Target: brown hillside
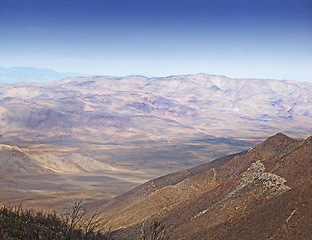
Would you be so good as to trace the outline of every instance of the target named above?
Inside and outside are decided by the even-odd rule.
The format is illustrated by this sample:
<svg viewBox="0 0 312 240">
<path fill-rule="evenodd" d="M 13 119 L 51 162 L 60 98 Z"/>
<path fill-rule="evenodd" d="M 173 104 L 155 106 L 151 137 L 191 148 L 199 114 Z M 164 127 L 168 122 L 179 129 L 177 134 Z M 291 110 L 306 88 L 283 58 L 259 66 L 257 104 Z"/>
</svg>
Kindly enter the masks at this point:
<svg viewBox="0 0 312 240">
<path fill-rule="evenodd" d="M 115 213 L 123 209 L 134 205 L 139 203 L 139 202 L 158 190 L 168 186 L 172 186 L 177 184 L 190 177 L 201 173 L 206 171 L 210 169 L 219 167 L 225 164 L 233 158 L 244 154 L 247 152 L 240 152 L 242 153 L 233 154 L 223 157 L 217 159 L 211 162 L 199 165 L 189 169 L 181 170 L 181 171 L 164 176 L 158 178 L 147 182 L 117 197 L 104 206 L 102 206 L 102 210 L 106 213 L 108 219 L 110 215 L 115 215 Z"/>
<path fill-rule="evenodd" d="M 217 160 L 210 166 L 199 171 L 200 167 L 163 177 L 169 184 L 155 186 L 155 181 L 161 181 L 161 179 L 151 181 L 141 187 L 153 186 L 152 191 L 139 195 L 137 200 L 133 191 L 130 202 L 123 194 L 123 199 L 127 204 L 120 203 L 120 198 L 109 204 L 119 211 L 113 215 L 107 214 L 109 221 L 106 225 L 114 228 L 117 239 L 137 239 L 141 232 L 141 226 L 149 224 L 156 220 L 164 224 L 170 239 L 309 239 L 311 212 L 311 182 L 312 148 L 311 137 L 301 141 L 292 139 L 283 134 L 279 133 L 253 148 L 246 153 L 230 157 L 226 162 L 223 158 L 222 164 Z M 172 180 L 179 175 L 181 180 Z"/>
<path fill-rule="evenodd" d="M 305 182 L 294 188 L 276 197 L 269 200 L 261 205 L 256 207 L 250 211 L 228 220 L 216 226 L 209 229 L 203 229 L 192 235 L 189 239 L 271 239 L 311 239 L 312 225 L 312 184 L 311 180 Z"/>
</svg>

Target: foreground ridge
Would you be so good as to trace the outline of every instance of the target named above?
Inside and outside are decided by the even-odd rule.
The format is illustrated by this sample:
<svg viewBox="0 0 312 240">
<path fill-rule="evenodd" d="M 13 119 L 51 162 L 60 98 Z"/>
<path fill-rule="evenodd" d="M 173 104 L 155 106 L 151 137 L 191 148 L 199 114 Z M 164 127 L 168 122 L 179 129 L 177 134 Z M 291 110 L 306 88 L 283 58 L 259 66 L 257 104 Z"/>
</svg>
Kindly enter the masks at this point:
<svg viewBox="0 0 312 240">
<path fill-rule="evenodd" d="M 246 152 L 224 158 L 154 180 L 143 185 L 113 200 L 102 207 L 104 218 L 109 219 L 105 227 L 112 226 L 113 230 L 113 235 L 119 239 L 137 239 L 141 231 L 140 227 L 143 222 L 148 224 L 157 221 L 166 227 L 166 233 L 170 239 L 311 239 L 312 185 L 312 142 L 310 137 L 305 140 L 294 140 L 283 134 L 278 133 Z"/>
</svg>

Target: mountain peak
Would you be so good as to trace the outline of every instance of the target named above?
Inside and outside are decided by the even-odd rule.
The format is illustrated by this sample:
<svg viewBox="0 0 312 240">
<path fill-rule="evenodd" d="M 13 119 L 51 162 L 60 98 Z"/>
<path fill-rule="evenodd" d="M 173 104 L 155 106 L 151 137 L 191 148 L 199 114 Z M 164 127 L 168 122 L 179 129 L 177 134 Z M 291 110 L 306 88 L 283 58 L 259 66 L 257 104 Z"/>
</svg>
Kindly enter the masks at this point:
<svg viewBox="0 0 312 240">
<path fill-rule="evenodd" d="M 259 152 L 266 153 L 266 155 L 273 155 L 277 153 L 277 152 L 284 151 L 284 148 L 288 146 L 288 145 L 292 145 L 296 143 L 297 143 L 298 140 L 293 139 L 287 136 L 286 134 L 280 132 L 266 139 L 263 143 L 256 145 L 255 146 L 251 148 L 251 150 Z"/>
<path fill-rule="evenodd" d="M 277 235 L 279 239 L 294 239 L 299 235 L 299 239 L 308 239 L 311 233 L 307 229 L 308 220 L 304 223 L 301 219 L 310 219 L 309 212 L 312 208 L 304 203 L 311 201 L 311 147 L 302 146 L 307 140 L 311 142 L 312 136 L 305 140 L 295 140 L 282 133 L 278 133 L 268 139 L 257 148 L 257 152 L 248 152 L 230 159 L 217 166 L 212 167 L 194 175 L 190 174 L 174 185 L 167 185 L 150 194 L 149 189 L 145 188 L 145 194 L 141 192 L 139 198 L 125 194 L 122 202 L 118 202 L 117 198 L 101 209 L 107 214 L 110 224 L 117 228 L 112 232 L 120 239 L 136 239 L 141 233 L 140 222 L 153 222 L 154 219 L 167 226 L 167 232 L 169 239 L 188 239 L 188 235 L 195 239 L 250 239 L 251 235 L 255 240 Z M 280 219 L 287 219 L 284 227 L 291 226 L 285 233 L 282 229 Z M 115 207 L 113 215 L 109 215 L 112 208 L 111 206 Z"/>
<path fill-rule="evenodd" d="M 264 143 L 268 143 L 266 142 L 272 143 L 276 143 L 280 142 L 289 141 L 289 140 L 293 141 L 295 140 L 291 138 L 286 135 L 286 134 L 280 132 L 266 139 Z"/>
<path fill-rule="evenodd" d="M 275 139 L 290 139 L 287 135 L 281 132 L 278 132 L 278 133 L 270 137 L 270 138 Z"/>
<path fill-rule="evenodd" d="M 308 137 L 308 138 L 304 140 L 304 143 L 312 143 L 312 136 Z"/>
</svg>

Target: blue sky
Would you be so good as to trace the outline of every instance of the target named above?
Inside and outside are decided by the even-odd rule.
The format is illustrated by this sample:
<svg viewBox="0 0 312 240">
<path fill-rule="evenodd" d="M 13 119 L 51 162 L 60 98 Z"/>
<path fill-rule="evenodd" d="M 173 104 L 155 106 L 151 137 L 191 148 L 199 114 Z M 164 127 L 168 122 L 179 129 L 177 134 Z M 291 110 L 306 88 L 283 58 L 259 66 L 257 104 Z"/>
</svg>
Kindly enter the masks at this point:
<svg viewBox="0 0 312 240">
<path fill-rule="evenodd" d="M 80 72 L 101 75 L 122 76 L 136 74 L 148 76 L 163 76 L 177 74 L 205 73 L 238 77 L 287 79 L 312 82 L 312 0 L 113 0 L 109 1 L 105 0 L 0 0 L 0 66 L 8 67 L 23 66 L 52 69 L 65 72 Z"/>
</svg>

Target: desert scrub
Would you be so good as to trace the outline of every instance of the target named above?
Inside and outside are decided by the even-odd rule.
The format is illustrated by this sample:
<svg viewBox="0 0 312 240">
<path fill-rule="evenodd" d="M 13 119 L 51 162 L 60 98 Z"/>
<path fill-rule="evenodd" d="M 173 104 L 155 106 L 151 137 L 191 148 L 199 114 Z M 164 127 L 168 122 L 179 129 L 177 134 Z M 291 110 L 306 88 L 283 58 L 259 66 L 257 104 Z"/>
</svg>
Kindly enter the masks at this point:
<svg viewBox="0 0 312 240">
<path fill-rule="evenodd" d="M 25 240 L 40 239 L 69 240 L 97 240 L 102 239 L 104 240 L 111 239 L 108 233 L 104 234 L 97 230 L 97 215 L 95 214 L 90 217 L 86 218 L 85 213 L 81 206 L 81 201 L 74 204 L 71 212 L 67 213 L 64 218 L 60 216 L 55 212 L 49 213 L 45 213 L 31 209 L 23 209 L 21 206 L 12 208 L 4 206 L 0 206 L 0 239 L 21 239 Z"/>
</svg>

